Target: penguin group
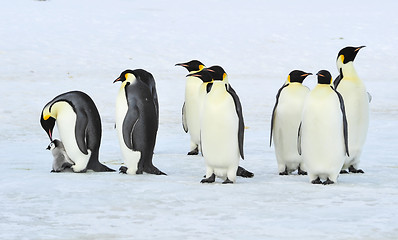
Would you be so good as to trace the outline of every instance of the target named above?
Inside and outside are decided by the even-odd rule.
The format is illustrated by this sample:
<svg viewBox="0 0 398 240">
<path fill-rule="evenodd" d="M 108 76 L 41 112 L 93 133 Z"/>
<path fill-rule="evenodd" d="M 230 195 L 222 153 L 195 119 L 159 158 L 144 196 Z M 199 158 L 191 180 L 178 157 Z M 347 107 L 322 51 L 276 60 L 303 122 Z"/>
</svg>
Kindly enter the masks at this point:
<svg viewBox="0 0 398 240">
<path fill-rule="evenodd" d="M 345 47 L 338 53 L 337 64 L 339 75 L 334 82 L 329 71 L 323 69 L 317 73 L 318 83 L 312 90 L 303 85 L 303 81 L 313 73 L 296 70 L 290 72 L 286 81 L 277 93 L 271 119 L 270 144 L 274 144 L 279 175 L 288 175 L 297 170 L 297 175 L 308 175 L 312 184 L 331 184 L 337 182 L 339 173 L 364 173 L 358 166 L 368 127 L 370 95 L 354 69 L 353 62 L 361 47 Z M 250 178 L 255 175 L 238 164 L 244 159 L 244 134 L 245 128 L 242 105 L 237 93 L 228 81 L 228 75 L 222 67 L 217 65 L 207 67 L 197 59 L 187 62 L 174 64 L 188 70 L 185 86 L 185 98 L 182 108 L 182 126 L 184 131 L 190 135 L 188 155 L 203 155 L 205 175 L 200 183 L 214 183 L 218 177 L 224 184 L 235 183 L 237 176 Z M 80 173 L 89 170 L 100 172 L 112 172 L 116 171 L 99 162 L 99 152 L 102 133 L 101 118 L 95 103 L 86 93 L 79 91 L 70 91 L 57 96 L 46 104 L 41 113 L 40 122 L 51 142 L 47 148 L 53 156 L 52 172 L 72 171 Z M 167 175 L 152 164 L 159 123 L 159 105 L 155 80 L 152 74 L 142 69 L 128 70 L 122 72 L 112 83 L 122 82 L 116 98 L 115 115 L 115 126 L 124 165 L 118 171 L 125 174 L 144 174 Z M 52 138 L 55 125 L 57 125 L 60 140 Z"/>
<path fill-rule="evenodd" d="M 369 108 L 370 96 L 355 70 L 353 62 L 358 52 L 363 46 L 358 47 L 345 47 L 339 51 L 336 62 L 339 73 L 334 82 L 329 71 L 323 69 L 317 73 L 318 84 L 311 90 L 302 84 L 305 78 L 312 74 L 297 70 L 292 71 L 289 75 L 287 80 L 277 93 L 271 120 L 270 146 L 273 139 L 278 167 L 279 175 L 287 175 L 297 170 L 299 175 L 308 175 L 311 183 L 324 185 L 336 183 L 339 174 L 350 173 L 364 173 L 358 166 L 363 146 L 366 138 L 369 121 Z"/>
</svg>

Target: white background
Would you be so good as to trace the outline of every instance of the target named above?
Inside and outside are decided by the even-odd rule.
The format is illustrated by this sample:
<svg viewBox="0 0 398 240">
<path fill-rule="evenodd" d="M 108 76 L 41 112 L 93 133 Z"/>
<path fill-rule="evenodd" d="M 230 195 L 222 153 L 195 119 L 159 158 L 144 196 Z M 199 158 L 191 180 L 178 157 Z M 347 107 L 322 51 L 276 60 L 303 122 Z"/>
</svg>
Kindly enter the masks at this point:
<svg viewBox="0 0 398 240">
<path fill-rule="evenodd" d="M 279 239 L 398 239 L 398 166 L 397 162 L 398 106 L 398 68 L 397 64 L 398 20 L 396 16 L 397 1 L 244 1 L 137 1 L 51 0 L 47 1 L 18 0 L 1 2 L 0 17 L 0 227 L 0 239 Z M 277 91 L 291 70 L 298 69 L 314 73 L 325 68 L 337 76 L 335 60 L 342 47 L 367 45 L 359 53 L 355 61 L 356 70 L 372 95 L 369 132 L 360 166 L 366 174 L 341 175 L 337 184 L 329 186 L 311 185 L 307 176 L 279 176 L 273 147 L 269 147 L 270 118 Z M 112 173 L 51 173 L 52 154 L 45 150 L 50 140 L 39 124 L 40 113 L 45 104 L 59 94 L 71 90 L 82 90 L 93 98 L 101 114 L 103 129 L 100 161 L 117 170 L 122 163 L 117 137 L 113 128 L 116 96 L 120 84 L 112 84 L 122 71 L 127 69 L 145 68 L 156 78 L 160 105 L 160 124 L 153 163 L 169 176 L 140 175 L 135 176 Z M 209 185 L 199 184 L 206 169 L 201 156 L 185 156 L 189 149 L 189 136 L 182 130 L 181 119 L 186 70 L 173 64 L 197 58 L 208 66 L 221 64 L 228 73 L 230 82 L 240 97 L 246 125 L 243 166 L 256 174 L 253 179 L 238 178 L 235 185 L 221 185 L 221 180 Z M 316 81 L 315 76 L 309 76 L 304 83 L 312 88 Z"/>
</svg>

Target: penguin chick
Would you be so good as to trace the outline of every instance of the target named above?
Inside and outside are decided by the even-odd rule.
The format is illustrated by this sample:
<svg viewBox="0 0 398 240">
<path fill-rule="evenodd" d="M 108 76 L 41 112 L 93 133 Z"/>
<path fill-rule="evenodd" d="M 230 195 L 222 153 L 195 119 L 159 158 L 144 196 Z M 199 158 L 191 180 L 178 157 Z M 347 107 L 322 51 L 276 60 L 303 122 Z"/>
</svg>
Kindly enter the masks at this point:
<svg viewBox="0 0 398 240">
<path fill-rule="evenodd" d="M 48 146 L 46 149 L 51 151 L 52 154 L 54 158 L 52 166 L 52 171 L 50 172 L 60 172 L 66 169 L 71 167 L 75 164 L 69 157 L 66 152 L 63 144 L 60 140 L 56 139 L 54 139 Z"/>
</svg>

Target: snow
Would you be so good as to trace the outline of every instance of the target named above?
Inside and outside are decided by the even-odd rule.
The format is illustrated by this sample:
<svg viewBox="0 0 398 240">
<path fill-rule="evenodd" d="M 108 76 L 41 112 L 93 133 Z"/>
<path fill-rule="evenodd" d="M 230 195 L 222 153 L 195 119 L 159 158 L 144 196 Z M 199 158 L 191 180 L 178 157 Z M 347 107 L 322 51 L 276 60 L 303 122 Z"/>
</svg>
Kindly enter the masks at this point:
<svg viewBox="0 0 398 240">
<path fill-rule="evenodd" d="M 398 20 L 395 13 L 398 3 L 394 1 L 350 1 L 338 0 L 328 3 L 321 1 L 255 1 L 203 1 L 192 3 L 186 1 L 66 0 L 35 1 L 31 0 L 3 1 L 0 11 L 0 103 L 0 164 L 1 239 L 292 239 L 398 239 L 398 182 L 397 145 L 398 123 L 397 64 Z M 366 45 L 355 61 L 356 70 L 372 95 L 370 127 L 360 166 L 366 174 L 341 175 L 337 184 L 330 186 L 311 185 L 306 176 L 279 176 L 273 147 L 268 146 L 270 117 L 276 93 L 292 69 L 315 72 L 326 68 L 336 76 L 335 58 L 339 50 L 348 45 L 357 46 Z M 135 176 L 112 173 L 51 173 L 52 154 L 45 150 L 49 141 L 39 122 L 40 113 L 44 105 L 58 94 L 72 90 L 80 90 L 89 94 L 96 103 L 102 117 L 103 131 L 100 160 L 116 170 L 121 164 L 120 151 L 114 126 L 114 108 L 119 85 L 111 83 L 126 68 L 143 68 L 151 72 L 156 79 L 160 105 L 160 124 L 153 163 L 169 176 L 139 175 Z M 204 185 L 199 183 L 205 172 L 204 160 L 198 156 L 185 156 L 189 149 L 189 136 L 182 130 L 181 117 L 186 70 L 173 64 L 198 58 L 208 66 L 217 64 L 223 66 L 241 100 L 247 129 L 245 133 L 245 159 L 240 164 L 256 174 L 253 179 L 238 178 L 235 185 L 210 184 Z M 316 79 L 311 75 L 304 83 L 313 88 Z"/>
</svg>

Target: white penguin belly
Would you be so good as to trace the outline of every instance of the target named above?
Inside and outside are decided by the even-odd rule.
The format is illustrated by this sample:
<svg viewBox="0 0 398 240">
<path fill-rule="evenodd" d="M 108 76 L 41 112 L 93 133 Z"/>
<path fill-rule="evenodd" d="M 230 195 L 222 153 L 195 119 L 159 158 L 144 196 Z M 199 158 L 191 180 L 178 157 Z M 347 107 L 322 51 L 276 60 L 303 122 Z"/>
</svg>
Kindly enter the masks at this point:
<svg viewBox="0 0 398 240">
<path fill-rule="evenodd" d="M 369 121 L 369 105 L 368 96 L 364 85 L 358 81 L 344 80 L 339 84 L 338 90 L 342 95 L 344 100 L 347 119 L 348 125 L 348 141 L 350 157 L 346 159 L 345 164 L 343 168 L 347 168 L 351 165 L 359 163 L 361 151 L 366 139 L 368 129 Z"/>
<path fill-rule="evenodd" d="M 116 128 L 120 146 L 121 150 L 122 156 L 124 163 L 128 169 L 127 172 L 129 174 L 136 174 L 136 172 L 138 168 L 138 163 L 142 154 L 138 151 L 134 151 L 128 148 L 124 142 L 122 128 L 124 119 L 128 109 L 127 101 L 123 85 L 122 86 L 119 91 L 117 98 L 116 105 Z"/>
<path fill-rule="evenodd" d="M 202 146 L 203 154 L 205 159 L 206 167 L 212 169 L 213 173 L 219 177 L 226 178 L 229 172 L 235 171 L 235 176 L 228 179 L 234 182 L 236 175 L 236 169 L 238 168 L 240 156 L 239 154 L 238 135 L 238 116 L 237 116 L 233 100 L 231 97 L 225 97 L 222 99 L 215 99 L 211 96 L 208 96 L 204 105 L 203 111 L 201 128 Z"/>
<path fill-rule="evenodd" d="M 342 114 L 340 108 L 339 101 L 336 94 L 327 86 L 328 89 L 322 89 L 316 93 L 312 92 L 309 97 L 303 112 L 303 117 L 301 129 L 301 146 L 302 154 L 306 168 L 310 177 L 310 179 L 317 176 L 324 179 L 328 178 L 333 181 L 336 181 L 345 159 L 345 151 Z"/>
<path fill-rule="evenodd" d="M 309 92 L 309 89 L 301 85 L 297 86 L 287 86 L 282 92 L 279 98 L 279 102 L 275 112 L 274 121 L 273 137 L 276 156 L 278 164 L 278 168 L 279 172 L 283 172 L 286 166 L 289 172 L 296 170 L 302 162 L 302 157 L 298 154 L 297 147 L 297 137 L 299 125 L 301 121 L 303 107 L 305 99 Z M 300 167 L 304 170 L 303 166 Z"/>
<path fill-rule="evenodd" d="M 72 167 L 74 172 L 79 172 L 85 170 L 89 161 L 91 155 L 91 151 L 89 149 L 87 155 L 80 151 L 79 147 L 78 147 L 75 135 L 76 118 L 76 114 L 71 106 L 65 102 L 57 102 L 53 107 L 58 107 L 58 114 L 56 119 L 57 127 L 59 132 L 60 138 L 64 145 L 66 153 L 69 157 L 74 163 Z"/>
<path fill-rule="evenodd" d="M 191 142 L 196 145 L 200 145 L 200 118 L 201 120 L 200 114 L 200 110 L 202 103 L 200 99 L 199 89 L 203 81 L 196 77 L 188 77 L 186 82 L 185 97 L 185 106 L 186 122 L 191 139 Z"/>
</svg>

